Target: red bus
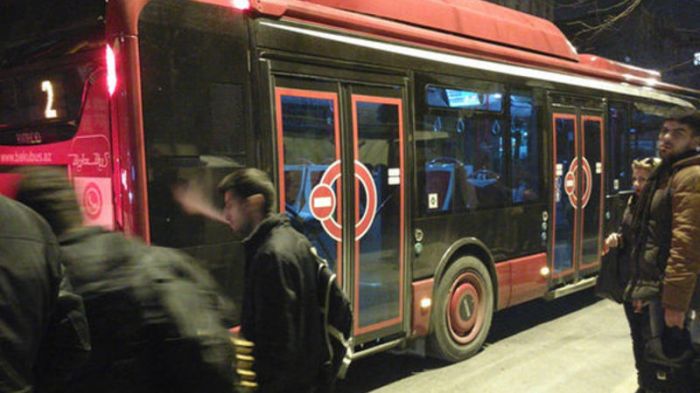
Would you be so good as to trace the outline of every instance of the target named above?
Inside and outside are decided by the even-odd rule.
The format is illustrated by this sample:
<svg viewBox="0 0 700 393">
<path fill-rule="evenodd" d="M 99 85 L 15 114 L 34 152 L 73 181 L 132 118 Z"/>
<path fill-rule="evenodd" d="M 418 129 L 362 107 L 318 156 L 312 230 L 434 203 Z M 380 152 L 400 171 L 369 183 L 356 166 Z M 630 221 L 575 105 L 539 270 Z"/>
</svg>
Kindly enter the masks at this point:
<svg viewBox="0 0 700 393">
<path fill-rule="evenodd" d="M 152 244 L 179 248 L 196 256 L 234 300 L 241 300 L 243 248 L 225 225 L 184 214 L 173 198 L 172 187 L 184 184 L 203 189 L 219 204 L 214 186 L 226 174 L 240 166 L 256 166 L 270 172 L 279 190 L 279 207 L 331 263 L 353 303 L 355 317 L 352 341 L 355 358 L 395 347 L 413 345 L 450 361 L 465 359 L 482 347 L 495 311 L 533 299 L 558 297 L 593 285 L 599 265 L 603 235 L 616 226 L 631 184 L 629 163 L 636 157 L 655 155 L 655 142 L 661 119 L 673 110 L 695 108 L 700 92 L 662 82 L 658 73 L 577 52 L 559 30 L 548 21 L 477 0 L 340 1 L 336 0 L 31 0 L 5 2 L 0 7 L 4 27 L 0 59 L 0 190 L 11 195 L 17 166 L 44 165 L 64 168 L 75 183 L 87 222 L 141 237 Z"/>
</svg>

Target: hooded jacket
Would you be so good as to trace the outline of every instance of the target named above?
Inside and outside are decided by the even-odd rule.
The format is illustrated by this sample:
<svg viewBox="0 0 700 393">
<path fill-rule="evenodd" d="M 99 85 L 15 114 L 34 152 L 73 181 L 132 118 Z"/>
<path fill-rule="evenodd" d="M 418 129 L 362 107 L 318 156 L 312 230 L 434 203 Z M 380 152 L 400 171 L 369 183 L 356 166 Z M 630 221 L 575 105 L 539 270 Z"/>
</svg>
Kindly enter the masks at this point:
<svg viewBox="0 0 700 393">
<path fill-rule="evenodd" d="M 667 308 L 678 310 L 700 309 L 700 296 L 694 294 L 700 291 L 700 286 L 696 285 L 700 271 L 700 154 L 696 154 L 690 157 L 675 162 L 672 167 L 673 175 L 669 181 L 671 204 L 671 233 L 670 246 L 664 275 L 662 295 L 662 303 Z"/>
</svg>

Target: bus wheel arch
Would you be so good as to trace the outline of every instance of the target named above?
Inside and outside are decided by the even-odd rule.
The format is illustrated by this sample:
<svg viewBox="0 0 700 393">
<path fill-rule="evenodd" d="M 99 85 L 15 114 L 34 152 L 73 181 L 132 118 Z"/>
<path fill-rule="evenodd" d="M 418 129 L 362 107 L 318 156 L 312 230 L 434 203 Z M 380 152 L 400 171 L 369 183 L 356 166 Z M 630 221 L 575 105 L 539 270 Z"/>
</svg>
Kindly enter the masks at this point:
<svg viewBox="0 0 700 393">
<path fill-rule="evenodd" d="M 494 257 L 483 242 L 476 238 L 471 237 L 461 239 L 452 244 L 443 255 L 440 262 L 435 270 L 434 279 L 436 284 L 434 288 L 433 295 L 437 295 L 436 291 L 439 283 L 449 267 L 453 263 L 462 256 L 472 256 L 477 258 L 485 265 L 488 270 L 494 290 L 494 299 L 496 306 L 498 303 L 498 283 Z"/>
<path fill-rule="evenodd" d="M 431 355 L 452 362 L 464 360 L 476 354 L 483 345 L 490 329 L 494 311 L 497 303 L 495 275 L 489 267 L 492 263 L 487 259 L 482 259 L 485 255 L 466 251 L 454 254 L 439 276 L 435 276 L 437 280 L 434 289 L 430 334 L 428 338 L 428 347 Z"/>
</svg>

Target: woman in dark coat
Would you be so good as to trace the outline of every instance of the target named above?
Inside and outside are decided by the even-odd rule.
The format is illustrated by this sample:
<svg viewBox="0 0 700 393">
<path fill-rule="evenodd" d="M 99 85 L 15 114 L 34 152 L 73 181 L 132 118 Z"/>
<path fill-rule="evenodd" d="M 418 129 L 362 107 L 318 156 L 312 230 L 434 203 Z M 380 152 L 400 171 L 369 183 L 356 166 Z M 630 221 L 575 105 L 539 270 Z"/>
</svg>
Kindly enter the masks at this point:
<svg viewBox="0 0 700 393">
<path fill-rule="evenodd" d="M 630 196 L 627 206 L 624 212 L 621 224 L 617 232 L 610 234 L 606 239 L 604 247 L 604 253 L 613 248 L 618 248 L 618 257 L 623 259 L 620 264 L 621 276 L 628 283 L 632 277 L 633 262 L 630 257 L 631 248 L 635 243 L 635 234 L 632 230 L 632 219 L 638 197 L 653 169 L 657 167 L 662 161 L 657 158 L 651 157 L 633 161 L 632 166 L 634 194 Z M 648 336 L 649 320 L 646 308 L 642 308 L 642 302 L 626 300 L 623 304 L 626 316 L 630 327 L 636 368 L 638 375 L 639 392 L 644 392 L 645 381 L 649 368 L 643 356 L 645 342 L 644 337 Z"/>
</svg>

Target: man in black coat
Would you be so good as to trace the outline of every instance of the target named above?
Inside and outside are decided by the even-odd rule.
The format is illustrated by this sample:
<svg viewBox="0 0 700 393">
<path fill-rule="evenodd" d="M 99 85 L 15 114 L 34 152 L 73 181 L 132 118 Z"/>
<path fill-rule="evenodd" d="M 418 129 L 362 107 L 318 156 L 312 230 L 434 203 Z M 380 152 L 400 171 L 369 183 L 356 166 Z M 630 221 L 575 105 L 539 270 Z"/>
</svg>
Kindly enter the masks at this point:
<svg viewBox="0 0 700 393">
<path fill-rule="evenodd" d="M 80 298 L 71 293 L 67 282 L 62 280 L 62 272 L 59 257 L 59 248 L 51 229 L 41 217 L 22 204 L 0 196 L 0 393 L 43 392 L 55 386 L 85 359 L 90 348 L 86 322 Z"/>
<path fill-rule="evenodd" d="M 17 197 L 46 218 L 59 239 L 67 274 L 78 293 L 83 296 L 90 327 L 93 351 L 88 362 L 73 375 L 65 392 L 195 393 L 229 393 L 233 391 L 233 350 L 228 332 L 222 325 L 224 314 L 213 284 L 206 273 L 195 267 L 190 259 L 177 251 L 151 247 L 135 239 L 127 239 L 122 233 L 111 233 L 97 227 L 83 227 L 81 214 L 73 189 L 63 174 L 53 169 L 36 169 L 24 172 Z"/>
<path fill-rule="evenodd" d="M 321 324 L 322 320 L 317 293 L 317 263 L 310 250 L 311 245 L 305 237 L 294 229 L 284 215 L 274 214 L 275 200 L 275 190 L 266 173 L 254 168 L 247 168 L 236 171 L 224 178 L 219 185 L 219 189 L 224 195 L 224 216 L 233 231 L 244 237 L 246 254 L 245 283 L 241 321 L 241 331 L 245 338 L 254 342 L 255 369 L 260 393 L 283 392 L 288 393 L 317 391 L 322 359 Z"/>
</svg>

